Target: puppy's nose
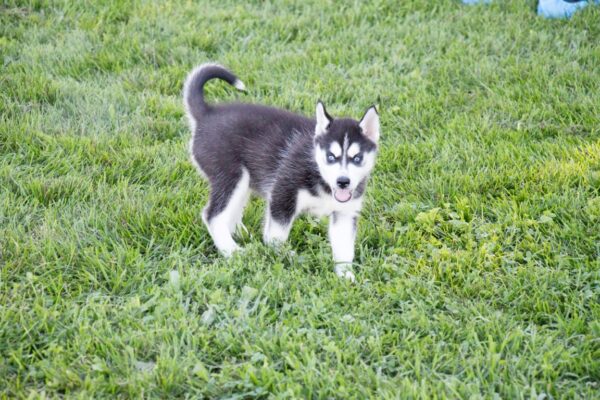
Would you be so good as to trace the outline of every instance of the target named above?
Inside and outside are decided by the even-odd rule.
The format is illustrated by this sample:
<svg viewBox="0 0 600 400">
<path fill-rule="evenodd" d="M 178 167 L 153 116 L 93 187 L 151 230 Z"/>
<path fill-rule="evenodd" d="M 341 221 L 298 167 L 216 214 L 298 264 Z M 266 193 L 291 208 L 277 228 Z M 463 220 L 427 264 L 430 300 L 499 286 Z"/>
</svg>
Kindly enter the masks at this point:
<svg viewBox="0 0 600 400">
<path fill-rule="evenodd" d="M 349 186 L 350 183 L 350 179 L 347 177 L 342 176 L 337 179 L 337 186 L 342 189 L 343 189 Z"/>
</svg>

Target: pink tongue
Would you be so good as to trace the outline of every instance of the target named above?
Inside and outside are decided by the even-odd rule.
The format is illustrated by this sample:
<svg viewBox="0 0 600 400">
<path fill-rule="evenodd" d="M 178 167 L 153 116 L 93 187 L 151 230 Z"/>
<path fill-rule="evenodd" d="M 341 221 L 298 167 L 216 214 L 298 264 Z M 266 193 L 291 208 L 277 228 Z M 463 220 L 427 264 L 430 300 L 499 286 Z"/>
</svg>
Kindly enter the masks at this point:
<svg viewBox="0 0 600 400">
<path fill-rule="evenodd" d="M 344 202 L 348 201 L 351 197 L 351 191 L 348 189 L 336 189 L 334 192 L 334 196 L 336 200 L 340 202 Z"/>
</svg>

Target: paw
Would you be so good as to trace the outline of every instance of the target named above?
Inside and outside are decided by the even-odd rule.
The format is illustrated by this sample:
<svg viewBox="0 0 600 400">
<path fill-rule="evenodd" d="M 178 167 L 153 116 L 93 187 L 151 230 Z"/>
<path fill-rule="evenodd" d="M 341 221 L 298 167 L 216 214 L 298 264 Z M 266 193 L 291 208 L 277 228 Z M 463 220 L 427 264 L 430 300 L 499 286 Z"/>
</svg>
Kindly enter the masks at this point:
<svg viewBox="0 0 600 400">
<path fill-rule="evenodd" d="M 239 252 L 243 249 L 239 246 L 237 245 L 229 247 L 220 249 L 219 248 L 220 253 L 226 258 L 229 258 L 233 256 L 235 252 Z"/>
<path fill-rule="evenodd" d="M 266 235 L 263 237 L 263 241 L 266 245 L 271 246 L 277 248 L 283 246 L 285 243 L 287 238 L 280 237 L 274 236 Z"/>
<path fill-rule="evenodd" d="M 352 270 L 352 268 L 351 264 L 343 263 L 344 264 L 339 264 L 335 266 L 335 272 L 337 276 L 346 279 L 348 279 L 350 282 L 355 283 L 355 276 Z"/>
<path fill-rule="evenodd" d="M 265 228 L 263 232 L 263 239 L 264 243 L 271 246 L 275 246 L 279 245 L 287 240 L 289 233 L 291 225 L 283 225 L 273 220 L 268 220 L 266 223 Z"/>
<path fill-rule="evenodd" d="M 297 253 L 291 249 L 289 243 L 280 241 L 273 241 L 265 244 L 274 255 L 281 259 L 286 259 L 290 260 L 296 257 Z"/>
</svg>

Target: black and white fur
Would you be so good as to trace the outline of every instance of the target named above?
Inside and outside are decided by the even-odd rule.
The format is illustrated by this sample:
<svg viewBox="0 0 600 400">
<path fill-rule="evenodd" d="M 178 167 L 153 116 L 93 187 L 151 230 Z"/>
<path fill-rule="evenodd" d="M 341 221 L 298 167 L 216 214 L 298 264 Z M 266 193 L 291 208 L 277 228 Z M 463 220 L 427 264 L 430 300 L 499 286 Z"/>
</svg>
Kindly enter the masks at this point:
<svg viewBox="0 0 600 400">
<path fill-rule="evenodd" d="M 216 246 L 227 257 L 239 248 L 232 236 L 241 221 L 243 210 L 252 191 L 267 200 L 267 207 L 263 236 L 266 243 L 284 242 L 287 238 L 294 219 L 304 211 L 319 216 L 329 216 L 329 235 L 337 275 L 354 280 L 352 269 L 357 220 L 362 204 L 368 177 L 374 165 L 379 137 L 379 118 L 375 107 L 370 107 L 360 121 L 345 118 L 335 119 L 330 116 L 321 102 L 317 103 L 315 120 L 283 110 L 259 105 L 240 103 L 209 105 L 204 101 L 203 88 L 207 81 L 217 77 L 244 91 L 244 85 L 234 74 L 218 64 L 203 64 L 192 71 L 187 77 L 184 88 L 184 101 L 192 132 L 189 149 L 192 162 L 208 180 L 211 188 L 209 201 L 203 212 L 203 219 Z"/>
</svg>

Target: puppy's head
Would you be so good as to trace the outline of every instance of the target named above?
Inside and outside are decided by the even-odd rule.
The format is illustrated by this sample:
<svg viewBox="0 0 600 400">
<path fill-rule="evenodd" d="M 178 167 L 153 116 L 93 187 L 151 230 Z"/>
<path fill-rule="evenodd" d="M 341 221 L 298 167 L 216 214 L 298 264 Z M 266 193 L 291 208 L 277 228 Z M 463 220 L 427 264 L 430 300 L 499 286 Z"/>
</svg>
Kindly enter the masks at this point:
<svg viewBox="0 0 600 400">
<path fill-rule="evenodd" d="M 330 187 L 335 200 L 341 203 L 351 200 L 358 185 L 366 179 L 374 166 L 379 136 L 379 116 L 374 106 L 369 108 L 360 121 L 349 119 L 334 119 L 326 111 L 323 103 L 318 102 L 316 109 L 315 148 L 315 157 L 321 176 Z"/>
</svg>

